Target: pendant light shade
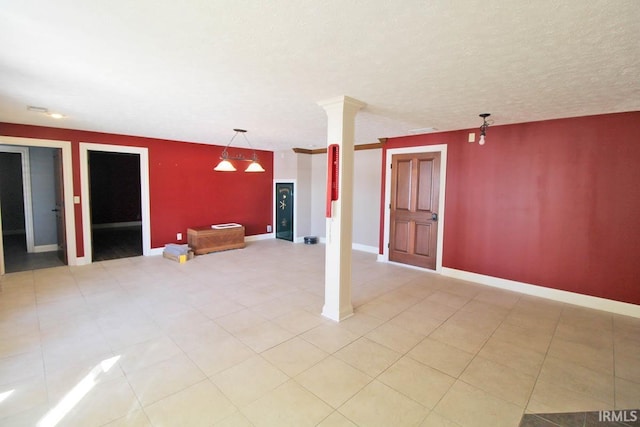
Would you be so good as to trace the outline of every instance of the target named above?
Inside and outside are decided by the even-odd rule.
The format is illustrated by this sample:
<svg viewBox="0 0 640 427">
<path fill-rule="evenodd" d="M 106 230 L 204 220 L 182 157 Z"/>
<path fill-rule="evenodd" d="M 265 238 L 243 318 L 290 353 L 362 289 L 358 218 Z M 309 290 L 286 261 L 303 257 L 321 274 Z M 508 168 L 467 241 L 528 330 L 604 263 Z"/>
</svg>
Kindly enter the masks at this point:
<svg viewBox="0 0 640 427">
<path fill-rule="evenodd" d="M 235 166 L 229 161 L 232 160 L 249 161 L 251 162 L 244 172 L 265 172 L 265 169 L 260 164 L 256 153 L 246 136 L 246 130 L 242 129 L 234 129 L 235 133 L 223 151 L 220 156 L 220 161 L 214 169 L 215 171 L 228 172 L 233 172 L 237 170 Z M 252 159 L 247 159 L 241 154 L 234 156 L 230 156 L 228 152 L 228 148 L 238 134 L 242 134 L 249 147 L 253 150 Z"/>
<path fill-rule="evenodd" d="M 245 169 L 245 172 L 265 172 L 264 168 L 256 161 L 252 161 L 249 166 Z"/>
<path fill-rule="evenodd" d="M 216 171 L 230 172 L 235 171 L 237 170 L 229 160 L 224 159 L 219 162 L 219 164 L 213 169 Z"/>
</svg>

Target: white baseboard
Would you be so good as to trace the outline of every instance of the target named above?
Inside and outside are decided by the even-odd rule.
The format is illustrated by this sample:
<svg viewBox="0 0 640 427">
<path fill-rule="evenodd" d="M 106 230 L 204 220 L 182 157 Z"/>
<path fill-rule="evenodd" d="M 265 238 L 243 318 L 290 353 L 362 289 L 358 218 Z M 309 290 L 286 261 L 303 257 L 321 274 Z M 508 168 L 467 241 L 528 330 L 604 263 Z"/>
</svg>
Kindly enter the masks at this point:
<svg viewBox="0 0 640 427">
<path fill-rule="evenodd" d="M 50 252 L 59 250 L 58 249 L 58 245 L 56 244 L 51 244 L 47 245 L 40 245 L 34 246 L 34 253 Z"/>
<path fill-rule="evenodd" d="M 360 251 L 374 254 L 378 254 L 378 247 L 376 246 L 372 246 L 355 243 L 352 243 L 352 249 Z"/>
<path fill-rule="evenodd" d="M 633 317 L 640 318 L 640 305 L 633 304 L 597 297 L 530 284 L 454 269 L 443 267 L 441 273 L 445 276 L 478 283 L 485 285 L 557 301 L 561 302 Z"/>
<path fill-rule="evenodd" d="M 164 247 L 159 247 L 161 248 L 151 248 L 148 254 L 144 256 L 151 256 L 162 255 L 164 250 Z"/>
<path fill-rule="evenodd" d="M 253 235 L 249 236 L 245 236 L 245 242 L 257 241 L 262 240 L 272 239 L 275 238 L 275 233 L 264 233 L 266 234 Z"/>
<path fill-rule="evenodd" d="M 68 264 L 71 265 L 80 266 L 92 264 L 89 262 L 89 258 L 85 256 L 81 257 L 77 257 L 75 263 L 76 264 Z"/>
</svg>

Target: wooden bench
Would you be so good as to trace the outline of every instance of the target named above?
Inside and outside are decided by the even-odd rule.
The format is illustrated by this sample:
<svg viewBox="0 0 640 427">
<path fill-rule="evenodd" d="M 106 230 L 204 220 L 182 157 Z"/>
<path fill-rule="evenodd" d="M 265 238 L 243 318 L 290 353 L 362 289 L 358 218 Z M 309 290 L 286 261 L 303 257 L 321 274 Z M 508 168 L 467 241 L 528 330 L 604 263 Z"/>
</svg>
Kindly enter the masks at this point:
<svg viewBox="0 0 640 427">
<path fill-rule="evenodd" d="M 220 224 L 209 226 L 194 227 L 187 230 L 188 244 L 193 250 L 196 255 L 206 254 L 212 252 L 241 248 L 245 248 L 244 236 L 244 227 L 239 224 L 231 223 L 229 224 Z"/>
</svg>

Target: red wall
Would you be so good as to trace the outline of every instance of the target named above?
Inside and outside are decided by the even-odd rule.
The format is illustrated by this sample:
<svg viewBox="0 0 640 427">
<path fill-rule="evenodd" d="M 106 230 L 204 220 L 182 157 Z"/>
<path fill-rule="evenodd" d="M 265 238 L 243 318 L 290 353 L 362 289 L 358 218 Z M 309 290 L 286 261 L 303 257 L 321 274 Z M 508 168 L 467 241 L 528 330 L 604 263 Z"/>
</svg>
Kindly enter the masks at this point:
<svg viewBox="0 0 640 427">
<path fill-rule="evenodd" d="M 244 173 L 241 168 L 246 164 L 238 165 L 238 172 L 213 172 L 224 146 L 219 146 L 74 130 L 13 124 L 0 123 L 0 134 L 6 136 L 62 140 L 72 142 L 74 195 L 80 195 L 79 142 L 148 147 L 149 158 L 151 243 L 152 248 L 163 247 L 166 243 L 175 242 L 176 233 L 182 232 L 186 241 L 186 231 L 188 227 L 218 223 L 235 222 L 243 224 L 247 235 L 265 234 L 267 225 L 272 223 L 273 152 L 255 150 L 266 173 Z M 81 205 L 75 205 L 77 256 L 84 256 Z M 250 158 L 251 151 L 247 149 L 231 148 L 231 154 L 241 153 Z"/>
<path fill-rule="evenodd" d="M 490 127 L 487 133 L 487 143 L 483 146 L 466 142 L 468 133 L 477 129 L 388 139 L 384 149 L 437 144 L 448 145 L 443 266 L 466 271 L 636 304 L 640 303 L 640 112 L 604 115 Z"/>
</svg>

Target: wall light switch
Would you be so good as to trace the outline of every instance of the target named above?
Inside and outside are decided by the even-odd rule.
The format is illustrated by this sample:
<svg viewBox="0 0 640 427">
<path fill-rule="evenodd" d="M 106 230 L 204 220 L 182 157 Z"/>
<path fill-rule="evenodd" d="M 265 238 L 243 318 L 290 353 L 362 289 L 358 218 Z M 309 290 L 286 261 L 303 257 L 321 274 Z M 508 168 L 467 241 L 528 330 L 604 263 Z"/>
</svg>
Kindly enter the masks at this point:
<svg viewBox="0 0 640 427">
<path fill-rule="evenodd" d="M 74 204 L 80 204 L 80 196 L 74 196 L 73 199 Z"/>
<path fill-rule="evenodd" d="M 470 143 L 475 142 L 475 134 L 474 132 L 470 132 L 468 135 L 468 142 Z"/>
</svg>

